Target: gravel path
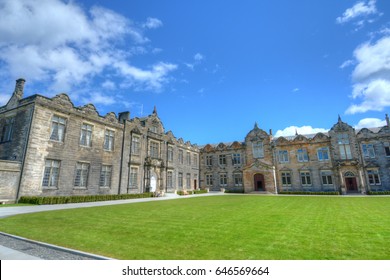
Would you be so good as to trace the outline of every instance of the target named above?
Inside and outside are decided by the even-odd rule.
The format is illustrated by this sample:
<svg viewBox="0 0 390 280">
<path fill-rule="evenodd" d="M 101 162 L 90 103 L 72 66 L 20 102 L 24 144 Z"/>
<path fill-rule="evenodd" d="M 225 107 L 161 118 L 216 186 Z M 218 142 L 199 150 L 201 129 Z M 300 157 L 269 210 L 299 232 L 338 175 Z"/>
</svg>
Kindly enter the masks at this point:
<svg viewBox="0 0 390 280">
<path fill-rule="evenodd" d="M 97 256 L 85 254 L 81 252 L 70 250 L 69 251 L 64 248 L 53 246 L 46 244 L 38 243 L 9 236 L 0 233 L 0 245 L 29 255 L 37 257 L 44 260 L 95 260 L 104 259 L 104 257 Z"/>
</svg>

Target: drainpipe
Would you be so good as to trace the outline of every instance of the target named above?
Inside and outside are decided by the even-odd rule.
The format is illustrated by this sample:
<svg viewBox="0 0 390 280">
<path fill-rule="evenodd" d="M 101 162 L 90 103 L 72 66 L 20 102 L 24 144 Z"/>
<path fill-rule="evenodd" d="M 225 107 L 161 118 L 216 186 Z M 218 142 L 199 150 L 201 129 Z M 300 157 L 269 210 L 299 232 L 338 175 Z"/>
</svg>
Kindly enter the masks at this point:
<svg viewBox="0 0 390 280">
<path fill-rule="evenodd" d="M 276 173 L 275 166 L 273 166 L 273 173 L 275 188 L 275 194 L 278 194 L 277 185 L 276 177 Z"/>
<path fill-rule="evenodd" d="M 122 141 L 121 154 L 120 166 L 119 175 L 119 182 L 118 191 L 118 195 L 121 194 L 121 190 L 122 176 L 123 163 L 124 157 L 124 146 L 125 142 L 126 128 L 126 120 L 125 118 L 123 123 L 124 125 Z"/>
<path fill-rule="evenodd" d="M 24 147 L 22 164 L 20 176 L 17 190 L 16 197 L 16 203 L 18 203 L 21 187 L 24 170 L 26 158 L 27 156 L 28 145 L 30 137 L 31 127 L 33 123 L 34 114 L 35 110 L 35 104 L 33 104 L 31 113 L 30 114 L 30 125 L 29 123 L 27 134 L 27 138 Z"/>
</svg>

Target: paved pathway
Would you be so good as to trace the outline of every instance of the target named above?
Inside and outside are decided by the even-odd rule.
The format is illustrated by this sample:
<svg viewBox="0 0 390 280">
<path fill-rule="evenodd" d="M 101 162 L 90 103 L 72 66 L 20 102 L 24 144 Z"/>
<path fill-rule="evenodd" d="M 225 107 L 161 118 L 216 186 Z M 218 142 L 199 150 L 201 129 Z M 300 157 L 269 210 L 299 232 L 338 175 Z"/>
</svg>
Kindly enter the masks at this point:
<svg viewBox="0 0 390 280">
<path fill-rule="evenodd" d="M 0 228 L 0 260 L 50 260 L 66 260 L 97 259 L 106 259 L 104 257 L 60 247 L 45 243 L 38 242 L 6 234 L 2 234 Z M 0 218 L 21 214 L 22 214 L 56 210 L 80 208 L 92 207 L 123 204 L 157 201 L 176 199 L 183 199 L 193 197 L 220 195 L 224 195 L 224 193 L 216 192 L 209 192 L 211 193 L 183 196 L 168 194 L 164 197 L 152 198 L 146 198 L 122 200 L 95 202 L 65 204 L 26 206 L 0 207 Z"/>
</svg>

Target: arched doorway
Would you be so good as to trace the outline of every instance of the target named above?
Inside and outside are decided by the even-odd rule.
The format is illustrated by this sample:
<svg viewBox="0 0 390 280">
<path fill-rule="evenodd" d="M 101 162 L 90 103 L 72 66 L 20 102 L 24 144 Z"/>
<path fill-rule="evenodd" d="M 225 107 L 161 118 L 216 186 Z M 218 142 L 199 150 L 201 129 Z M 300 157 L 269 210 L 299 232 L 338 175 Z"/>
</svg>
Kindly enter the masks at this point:
<svg viewBox="0 0 390 280">
<path fill-rule="evenodd" d="M 255 174 L 254 177 L 254 190 L 257 191 L 264 191 L 265 189 L 265 184 L 264 175 L 262 174 Z"/>
<path fill-rule="evenodd" d="M 346 189 L 347 192 L 356 192 L 358 191 L 356 175 L 352 172 L 351 171 L 347 171 L 344 175 L 344 177 Z"/>
</svg>

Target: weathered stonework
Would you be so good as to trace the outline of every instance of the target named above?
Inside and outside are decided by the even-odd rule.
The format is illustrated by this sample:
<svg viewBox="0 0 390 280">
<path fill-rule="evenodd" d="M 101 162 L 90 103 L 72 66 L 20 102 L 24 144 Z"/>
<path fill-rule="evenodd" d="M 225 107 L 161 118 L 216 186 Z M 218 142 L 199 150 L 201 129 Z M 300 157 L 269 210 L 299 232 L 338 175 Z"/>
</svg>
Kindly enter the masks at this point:
<svg viewBox="0 0 390 280">
<path fill-rule="evenodd" d="M 149 117 L 130 119 L 130 112 L 120 113 L 118 118 L 113 111 L 101 117 L 93 104 L 75 107 L 68 96 L 63 93 L 51 98 L 38 95 L 23 98 L 23 88 L 24 80 L 20 79 L 16 85 L 15 91 L 7 105 L 0 108 L 0 140 L 0 159 L 5 162 L 1 166 L 16 161 L 21 170 L 10 175 L 0 170 L 1 192 L 0 197 L 16 200 L 17 196 L 30 195 L 48 196 L 136 193 L 148 191 L 161 192 L 199 188 L 199 150 L 197 146 L 174 137 L 173 132 L 166 132 L 155 110 Z M 139 151 L 136 156 L 131 150 L 132 136 L 139 136 Z M 177 162 L 178 150 L 183 150 L 184 157 L 190 154 L 190 162 Z M 137 174 L 132 176 L 135 180 L 130 187 L 130 175 L 131 167 L 137 167 Z M 173 158 L 168 160 L 168 146 L 173 147 Z M 157 152 L 151 153 L 151 145 L 157 145 Z M 178 184 L 178 175 L 181 174 L 181 184 Z M 169 174 L 169 187 L 167 184 Z"/>
<path fill-rule="evenodd" d="M 389 122 L 387 116 L 387 125 L 381 128 L 355 130 L 339 118 L 337 123 L 326 133 L 318 133 L 314 135 L 298 135 L 287 137 L 280 137 L 276 138 L 262 130 L 256 124 L 253 130 L 249 132 L 239 150 L 233 151 L 229 144 L 221 143 L 217 145 L 207 144 L 201 148 L 201 187 L 216 190 L 222 188 L 233 191 L 238 189 L 233 179 L 234 173 L 243 173 L 243 188 L 244 192 L 263 191 L 274 193 L 285 191 L 306 191 L 313 192 L 336 191 L 343 194 L 350 193 L 365 193 L 369 191 L 377 191 L 390 190 L 390 133 Z M 207 158 L 218 158 L 222 153 L 227 158 L 231 157 L 233 153 L 241 153 L 241 157 L 246 159 L 244 164 L 238 168 L 228 165 L 221 167 L 215 160 L 212 165 L 207 164 Z M 228 174 L 227 184 L 221 185 L 217 176 L 222 172 Z M 262 150 L 260 155 L 254 156 L 254 147 L 255 143 L 261 143 Z M 373 150 L 371 157 L 366 155 L 364 151 L 367 147 Z M 209 174 L 213 175 L 212 184 L 210 184 Z"/>
<path fill-rule="evenodd" d="M 16 193 L 18 187 L 19 181 L 20 176 L 21 166 L 19 162 L 8 161 L 4 161 L 0 160 L 0 202 L 2 203 L 13 202 L 15 201 Z"/>
<path fill-rule="evenodd" d="M 256 124 L 242 142 L 222 143 L 215 145 L 207 144 L 201 148 L 174 136 L 171 131 L 166 132 L 155 108 L 149 116 L 141 118 L 130 118 L 130 112 L 115 113 L 111 112 L 101 117 L 93 104 L 75 107 L 67 94 L 61 93 L 51 99 L 37 94 L 23 99 L 24 79 L 18 79 L 15 90 L 8 103 L 0 109 L 0 200 L 14 200 L 23 195 L 38 195 L 43 196 L 139 193 L 151 191 L 160 193 L 205 188 L 216 191 L 259 192 L 278 193 L 282 191 L 337 191 L 343 193 L 365 193 L 369 191 L 390 190 L 390 126 L 388 116 L 386 126 L 379 128 L 365 128 L 357 131 L 339 118 L 336 124 L 326 133 L 318 133 L 314 135 L 298 135 L 275 138 L 270 130 L 268 134 Z"/>
</svg>

